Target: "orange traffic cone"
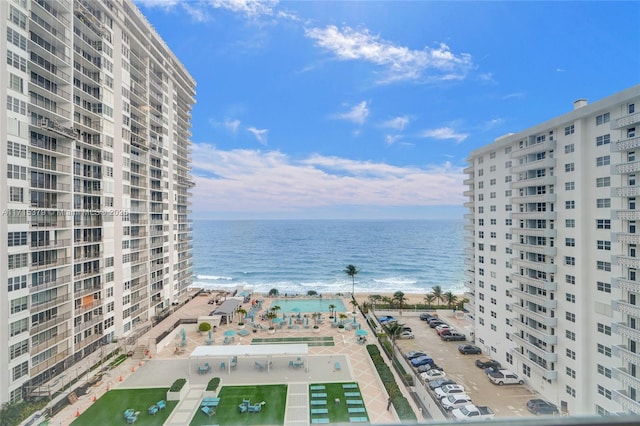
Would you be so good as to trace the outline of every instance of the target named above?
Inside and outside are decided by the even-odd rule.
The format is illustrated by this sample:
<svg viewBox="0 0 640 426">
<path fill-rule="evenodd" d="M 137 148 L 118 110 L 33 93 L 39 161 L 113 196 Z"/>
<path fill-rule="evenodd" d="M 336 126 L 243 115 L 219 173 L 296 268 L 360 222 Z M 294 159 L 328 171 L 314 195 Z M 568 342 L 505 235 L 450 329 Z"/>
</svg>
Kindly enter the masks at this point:
<svg viewBox="0 0 640 426">
<path fill-rule="evenodd" d="M 139 364 L 137 365 L 142 366 L 142 361 L 139 361 Z"/>
<path fill-rule="evenodd" d="M 76 412 L 75 416 L 78 417 L 80 416 L 80 413 L 79 408 Z"/>
<path fill-rule="evenodd" d="M 119 381 L 122 382 L 123 380 L 122 375 L 119 376 Z"/>
<path fill-rule="evenodd" d="M 133 365 L 131 368 L 131 372 L 134 372 L 135 371 L 135 367 Z"/>
<path fill-rule="evenodd" d="M 152 357 L 152 355 L 150 352 L 148 356 L 149 356 L 149 359 L 153 358 Z"/>
<path fill-rule="evenodd" d="M 97 398 L 94 394 L 93 398 L 93 402 L 96 402 L 97 400 Z"/>
</svg>

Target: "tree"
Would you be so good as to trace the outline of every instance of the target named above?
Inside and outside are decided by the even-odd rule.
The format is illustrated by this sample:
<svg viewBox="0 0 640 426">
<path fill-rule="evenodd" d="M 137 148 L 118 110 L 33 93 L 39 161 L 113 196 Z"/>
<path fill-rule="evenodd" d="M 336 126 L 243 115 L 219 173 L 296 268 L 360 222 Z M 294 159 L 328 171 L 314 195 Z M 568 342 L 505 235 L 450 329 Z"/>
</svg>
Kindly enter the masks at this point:
<svg viewBox="0 0 640 426">
<path fill-rule="evenodd" d="M 279 294 L 279 293 L 278 289 L 274 288 L 273 288 L 268 292 L 269 296 L 278 296 Z"/>
<path fill-rule="evenodd" d="M 344 272 L 349 276 L 352 278 L 352 294 L 351 292 L 352 297 L 354 296 L 355 288 L 355 276 L 360 272 L 357 268 L 356 266 L 350 264 L 345 268 Z"/>
<path fill-rule="evenodd" d="M 440 304 L 442 303 L 443 297 L 443 292 L 441 286 L 437 285 L 437 286 L 432 287 L 432 294 L 438 302 Z"/>
<path fill-rule="evenodd" d="M 336 307 L 336 305 L 332 304 L 331 303 L 328 307 L 330 311 L 330 318 L 334 318 L 333 317 Z"/>
<path fill-rule="evenodd" d="M 244 324 L 244 320 L 246 316 L 247 312 L 246 310 L 241 307 L 239 307 L 236 311 L 240 317 L 239 321 L 239 325 L 240 325 Z"/>
<path fill-rule="evenodd" d="M 356 311 L 357 306 L 358 308 L 358 302 L 355 300 L 351 300 L 350 302 L 353 308 L 353 313 L 357 312 Z"/>
<path fill-rule="evenodd" d="M 372 294 L 374 295 L 369 295 L 368 298 L 371 303 L 374 304 L 381 301 L 382 300 L 382 296 L 378 294 Z"/>
<path fill-rule="evenodd" d="M 276 317 L 277 319 L 277 314 L 273 311 L 271 311 L 267 313 L 267 319 L 268 319 L 270 324 L 270 328 L 273 328 L 273 321 Z"/>
<path fill-rule="evenodd" d="M 436 298 L 433 294 L 427 294 L 424 298 L 424 299 L 427 304 L 427 309 L 429 310 L 431 309 L 431 305 Z"/>
<path fill-rule="evenodd" d="M 454 305 L 457 301 L 457 296 L 450 291 L 444 293 L 443 296 L 448 308 L 451 309 L 452 305 Z"/>
<path fill-rule="evenodd" d="M 281 307 L 277 305 L 275 305 L 270 308 L 273 313 L 274 311 L 274 315 L 275 313 L 277 318 L 277 313 L 280 309 L 281 311 Z"/>
<path fill-rule="evenodd" d="M 309 290 L 307 293 L 308 296 L 316 296 L 318 294 L 317 291 L 313 290 Z"/>
<path fill-rule="evenodd" d="M 405 306 L 405 301 L 406 303 L 407 299 L 402 291 L 397 291 L 393 294 L 392 301 L 392 305 L 396 306 L 401 309 Z"/>
<path fill-rule="evenodd" d="M 394 323 L 387 326 L 387 331 L 388 335 L 391 339 L 392 343 L 392 348 L 393 354 L 395 357 L 395 344 L 396 340 L 402 332 L 403 328 L 403 325 L 399 323 L 395 322 Z"/>
<path fill-rule="evenodd" d="M 469 303 L 470 300 L 468 298 L 464 297 L 463 296 L 462 300 L 458 300 L 457 305 L 458 310 L 464 310 L 464 305 L 468 303 Z"/>
<path fill-rule="evenodd" d="M 339 316 L 340 320 L 340 324 L 344 324 L 344 320 L 349 317 L 346 314 L 342 313 L 340 313 Z"/>
</svg>

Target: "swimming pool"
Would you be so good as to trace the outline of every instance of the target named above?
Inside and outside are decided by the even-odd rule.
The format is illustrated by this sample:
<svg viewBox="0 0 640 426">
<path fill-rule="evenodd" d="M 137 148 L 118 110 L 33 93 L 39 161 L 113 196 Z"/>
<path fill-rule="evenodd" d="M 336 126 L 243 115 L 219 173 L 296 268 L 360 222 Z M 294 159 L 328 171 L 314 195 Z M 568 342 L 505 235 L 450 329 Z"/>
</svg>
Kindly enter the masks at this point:
<svg viewBox="0 0 640 426">
<path fill-rule="evenodd" d="M 303 299 L 294 298 L 290 299 L 276 299 L 271 303 L 271 307 L 276 305 L 281 307 L 280 312 L 284 312 L 288 313 L 295 312 L 309 313 L 318 312 L 330 312 L 329 306 L 334 304 L 335 308 L 334 311 L 339 312 L 346 312 L 347 310 L 342 299 Z"/>
</svg>

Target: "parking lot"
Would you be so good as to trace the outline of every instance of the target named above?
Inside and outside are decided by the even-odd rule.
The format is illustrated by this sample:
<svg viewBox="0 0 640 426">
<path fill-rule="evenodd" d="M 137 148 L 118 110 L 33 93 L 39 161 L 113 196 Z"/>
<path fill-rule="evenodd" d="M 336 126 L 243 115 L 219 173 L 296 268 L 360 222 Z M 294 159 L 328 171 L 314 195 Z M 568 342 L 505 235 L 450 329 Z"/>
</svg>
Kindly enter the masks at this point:
<svg viewBox="0 0 640 426">
<path fill-rule="evenodd" d="M 526 408 L 526 403 L 529 399 L 540 397 L 525 385 L 510 385 L 498 386 L 490 383 L 484 370 L 475 366 L 475 360 L 486 355 L 463 355 L 458 352 L 458 345 L 465 342 L 443 342 L 434 329 L 430 328 L 426 322 L 420 320 L 417 313 L 409 313 L 405 312 L 401 318 L 397 315 L 394 315 L 399 321 L 412 329 L 416 339 L 403 339 L 397 340 L 398 346 L 403 354 L 412 350 L 420 350 L 433 358 L 437 365 L 443 368 L 447 377 L 464 386 L 475 405 L 488 406 L 494 411 L 496 417 L 514 417 L 533 416 Z M 444 321 L 468 336 L 469 332 L 464 328 L 466 321 L 455 317 L 451 311 L 442 312 L 437 313 Z"/>
</svg>

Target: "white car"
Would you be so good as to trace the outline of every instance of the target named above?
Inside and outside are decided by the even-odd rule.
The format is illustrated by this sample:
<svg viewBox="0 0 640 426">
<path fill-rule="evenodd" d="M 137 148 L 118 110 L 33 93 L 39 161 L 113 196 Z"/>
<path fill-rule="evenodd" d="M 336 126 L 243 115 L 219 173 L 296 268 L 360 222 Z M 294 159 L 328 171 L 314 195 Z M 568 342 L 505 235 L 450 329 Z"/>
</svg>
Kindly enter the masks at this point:
<svg viewBox="0 0 640 426">
<path fill-rule="evenodd" d="M 441 387 L 436 389 L 434 392 L 438 399 L 443 399 L 450 395 L 455 394 L 461 394 L 465 393 L 465 388 L 461 385 L 456 385 L 445 385 Z"/>
<path fill-rule="evenodd" d="M 455 410 L 454 409 L 463 407 L 466 405 L 472 404 L 472 400 L 468 395 L 464 394 L 456 394 L 454 395 L 450 395 L 442 399 L 441 402 L 442 407 L 449 411 Z"/>
<path fill-rule="evenodd" d="M 438 379 L 443 378 L 446 376 L 445 372 L 441 370 L 429 370 L 429 371 L 421 373 L 420 376 L 424 381 L 430 381 Z"/>
<path fill-rule="evenodd" d="M 409 331 L 403 331 L 399 336 L 400 339 L 414 339 L 415 337 L 413 333 Z"/>
<path fill-rule="evenodd" d="M 452 327 L 447 324 L 442 324 L 435 327 L 435 330 L 438 331 L 446 329 L 452 329 L 450 328 Z"/>
<path fill-rule="evenodd" d="M 491 372 L 487 375 L 490 381 L 493 383 L 501 386 L 505 384 L 520 384 L 520 385 L 524 384 L 524 380 L 514 373 L 508 370 L 501 369 L 501 370 Z"/>
<path fill-rule="evenodd" d="M 463 421 L 468 420 L 472 421 L 475 420 L 489 420 L 494 418 L 495 416 L 494 412 L 487 406 L 477 406 L 470 404 L 459 408 L 455 409 L 451 412 L 453 418 L 457 420 Z"/>
</svg>

